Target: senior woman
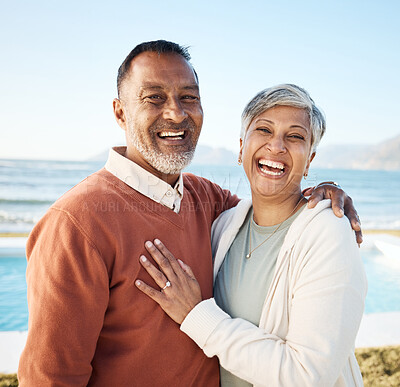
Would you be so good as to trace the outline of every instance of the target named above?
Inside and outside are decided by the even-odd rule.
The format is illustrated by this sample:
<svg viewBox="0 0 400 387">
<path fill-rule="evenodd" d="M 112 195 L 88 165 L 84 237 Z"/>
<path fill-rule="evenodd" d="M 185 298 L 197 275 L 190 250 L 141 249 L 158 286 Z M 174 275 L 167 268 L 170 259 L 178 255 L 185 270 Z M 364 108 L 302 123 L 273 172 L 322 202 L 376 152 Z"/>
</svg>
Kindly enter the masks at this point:
<svg viewBox="0 0 400 387">
<path fill-rule="evenodd" d="M 200 289 L 190 268 L 181 261 L 177 261 L 160 241 L 147 245 L 150 253 L 158 263 L 163 272 L 158 271 L 145 257 L 141 257 L 142 264 L 163 289 L 163 293 L 153 291 L 141 281 L 137 281 L 138 287 L 158 302 L 161 306 L 202 349 L 207 356 L 218 356 L 221 366 L 221 386 L 362 386 L 362 379 L 354 353 L 354 343 L 363 312 L 366 292 L 366 279 L 354 236 L 347 218 L 338 218 L 331 212 L 329 200 L 322 201 L 313 209 L 308 209 L 300 187 L 302 177 L 306 176 L 317 146 L 325 131 L 325 118 L 307 92 L 298 86 L 286 84 L 263 90 L 250 101 L 243 112 L 239 159 L 250 182 L 252 201 L 241 201 L 238 206 L 225 212 L 215 221 L 212 231 L 212 240 L 214 259 L 214 298 L 202 301 Z"/>
</svg>

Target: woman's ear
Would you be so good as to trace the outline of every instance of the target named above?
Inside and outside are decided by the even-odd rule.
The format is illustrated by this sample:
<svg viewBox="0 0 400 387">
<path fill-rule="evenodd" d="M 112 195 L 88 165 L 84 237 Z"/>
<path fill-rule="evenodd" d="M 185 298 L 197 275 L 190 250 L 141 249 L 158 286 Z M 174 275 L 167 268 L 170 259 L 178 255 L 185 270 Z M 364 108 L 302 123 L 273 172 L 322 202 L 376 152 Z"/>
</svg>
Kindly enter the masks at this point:
<svg viewBox="0 0 400 387">
<path fill-rule="evenodd" d="M 312 152 L 310 156 L 305 169 L 304 174 L 305 175 L 307 176 L 308 174 L 308 172 L 310 165 L 316 154 L 316 152 Z"/>
<path fill-rule="evenodd" d="M 238 164 L 241 165 L 242 163 L 242 155 L 243 145 L 243 141 L 240 137 L 240 147 L 238 159 Z"/>
</svg>

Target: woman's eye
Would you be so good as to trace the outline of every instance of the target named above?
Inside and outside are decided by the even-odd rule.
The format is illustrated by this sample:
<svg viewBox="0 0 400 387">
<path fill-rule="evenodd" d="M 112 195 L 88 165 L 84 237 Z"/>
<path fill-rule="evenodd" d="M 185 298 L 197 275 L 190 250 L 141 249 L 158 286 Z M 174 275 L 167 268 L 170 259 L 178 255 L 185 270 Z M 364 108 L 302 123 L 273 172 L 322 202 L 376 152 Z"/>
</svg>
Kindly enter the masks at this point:
<svg viewBox="0 0 400 387">
<path fill-rule="evenodd" d="M 271 133 L 271 130 L 270 129 L 261 127 L 262 128 L 258 128 L 255 130 L 260 131 L 266 133 Z"/>
<path fill-rule="evenodd" d="M 304 140 L 304 137 L 301 135 L 295 134 L 291 134 L 293 135 L 289 135 L 289 139 L 290 138 L 301 140 Z"/>
</svg>

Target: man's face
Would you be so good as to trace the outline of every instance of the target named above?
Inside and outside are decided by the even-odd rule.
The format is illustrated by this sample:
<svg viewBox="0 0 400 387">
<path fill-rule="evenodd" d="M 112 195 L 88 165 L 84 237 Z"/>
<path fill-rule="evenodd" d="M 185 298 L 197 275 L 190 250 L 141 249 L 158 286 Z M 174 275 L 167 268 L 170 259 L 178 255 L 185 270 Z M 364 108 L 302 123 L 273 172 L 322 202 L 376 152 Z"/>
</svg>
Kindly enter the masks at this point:
<svg viewBox="0 0 400 387">
<path fill-rule="evenodd" d="M 157 176 L 164 174 L 173 175 L 179 174 L 182 169 L 189 164 L 193 156 L 200 132 L 203 120 L 203 113 L 200 101 L 199 88 L 192 68 L 182 56 L 173 53 L 159 54 L 152 52 L 140 53 L 132 62 L 129 75 L 122 83 L 120 100 L 114 100 L 114 110 L 119 124 L 126 131 L 127 145 L 127 151 L 126 156 Z M 118 115 L 118 105 L 120 109 Z"/>
</svg>

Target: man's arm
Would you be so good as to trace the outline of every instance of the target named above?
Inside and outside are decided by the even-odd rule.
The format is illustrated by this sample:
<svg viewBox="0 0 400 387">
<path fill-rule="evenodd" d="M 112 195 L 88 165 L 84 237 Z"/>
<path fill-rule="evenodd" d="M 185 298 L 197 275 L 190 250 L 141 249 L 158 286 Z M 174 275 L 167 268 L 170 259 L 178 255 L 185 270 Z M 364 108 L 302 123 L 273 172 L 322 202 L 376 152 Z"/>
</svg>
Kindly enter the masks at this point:
<svg viewBox="0 0 400 387">
<path fill-rule="evenodd" d="M 20 386 L 82 386 L 88 383 L 92 370 L 91 363 L 94 353 L 108 303 L 108 275 L 106 267 L 94 244 L 87 236 L 73 217 L 61 210 L 51 209 L 34 229 L 28 241 L 27 248 L 28 265 L 27 270 L 29 325 L 27 342 L 20 360 L 18 375 Z"/>
</svg>

